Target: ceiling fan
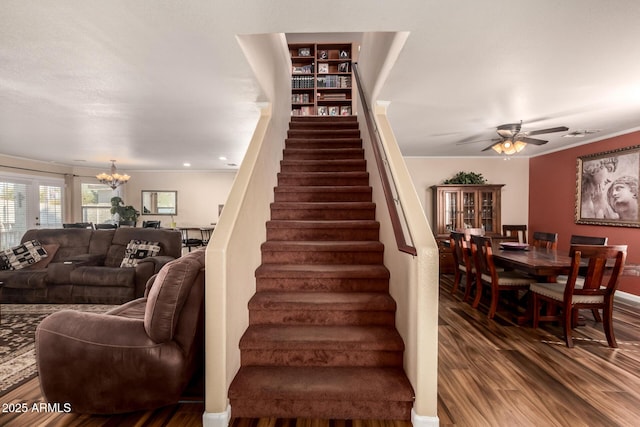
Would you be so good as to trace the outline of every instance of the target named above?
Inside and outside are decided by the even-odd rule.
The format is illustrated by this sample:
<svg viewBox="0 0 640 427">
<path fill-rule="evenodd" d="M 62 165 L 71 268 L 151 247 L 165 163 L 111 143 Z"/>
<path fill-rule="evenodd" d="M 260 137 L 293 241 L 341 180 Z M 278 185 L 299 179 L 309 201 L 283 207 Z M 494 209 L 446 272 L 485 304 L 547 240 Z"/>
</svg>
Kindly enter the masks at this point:
<svg viewBox="0 0 640 427">
<path fill-rule="evenodd" d="M 549 141 L 530 137 L 530 136 L 558 132 L 566 131 L 570 129 L 564 126 L 528 131 L 522 131 L 522 121 L 519 123 L 506 124 L 498 126 L 496 130 L 500 138 L 493 140 L 491 145 L 481 151 L 486 151 L 492 149 L 501 154 L 503 153 L 509 155 L 514 154 L 521 151 L 527 144 L 540 145 L 546 144 Z"/>
</svg>

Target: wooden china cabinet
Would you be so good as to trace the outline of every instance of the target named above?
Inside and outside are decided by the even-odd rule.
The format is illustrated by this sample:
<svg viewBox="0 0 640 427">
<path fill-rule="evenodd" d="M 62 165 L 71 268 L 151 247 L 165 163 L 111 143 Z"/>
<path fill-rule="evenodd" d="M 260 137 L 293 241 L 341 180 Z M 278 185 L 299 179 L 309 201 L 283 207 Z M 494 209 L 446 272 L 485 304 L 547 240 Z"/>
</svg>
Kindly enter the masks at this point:
<svg viewBox="0 0 640 427">
<path fill-rule="evenodd" d="M 501 191 L 504 184 L 465 185 L 457 184 L 450 184 L 446 185 L 436 185 L 431 187 L 433 199 L 433 229 L 435 236 L 439 243 L 440 255 L 440 273 L 452 273 L 454 268 L 452 254 L 448 242 L 451 231 L 469 228 L 483 228 L 486 236 L 501 235 Z"/>
</svg>

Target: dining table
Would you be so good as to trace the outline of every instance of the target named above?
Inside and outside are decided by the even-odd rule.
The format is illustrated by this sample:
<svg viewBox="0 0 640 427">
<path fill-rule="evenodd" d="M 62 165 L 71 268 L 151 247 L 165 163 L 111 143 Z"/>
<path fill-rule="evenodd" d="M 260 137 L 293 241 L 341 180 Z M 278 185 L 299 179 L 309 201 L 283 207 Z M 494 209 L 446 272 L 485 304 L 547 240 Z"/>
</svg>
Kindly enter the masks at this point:
<svg viewBox="0 0 640 427">
<path fill-rule="evenodd" d="M 495 264 L 504 268 L 516 270 L 538 277 L 543 278 L 550 282 L 555 282 L 557 275 L 565 275 L 569 273 L 572 259 L 568 251 L 553 249 L 539 248 L 531 246 L 511 247 L 501 244 L 493 249 L 493 258 Z"/>
</svg>

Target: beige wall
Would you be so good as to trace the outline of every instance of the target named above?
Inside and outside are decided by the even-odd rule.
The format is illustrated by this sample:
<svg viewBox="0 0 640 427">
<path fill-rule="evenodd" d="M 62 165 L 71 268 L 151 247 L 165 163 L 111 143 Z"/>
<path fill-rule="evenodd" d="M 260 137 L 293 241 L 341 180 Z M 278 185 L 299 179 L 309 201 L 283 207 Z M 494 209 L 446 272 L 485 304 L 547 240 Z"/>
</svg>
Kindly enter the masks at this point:
<svg viewBox="0 0 640 427">
<path fill-rule="evenodd" d="M 529 165 L 529 158 L 512 158 L 505 160 L 499 157 L 491 158 L 449 158 L 427 157 L 405 157 L 406 163 L 426 214 L 431 225 L 433 223 L 431 185 L 441 184 L 443 180 L 450 178 L 460 171 L 481 173 L 491 184 L 505 184 L 502 191 L 502 210 L 501 214 L 502 224 L 528 224 Z"/>
</svg>

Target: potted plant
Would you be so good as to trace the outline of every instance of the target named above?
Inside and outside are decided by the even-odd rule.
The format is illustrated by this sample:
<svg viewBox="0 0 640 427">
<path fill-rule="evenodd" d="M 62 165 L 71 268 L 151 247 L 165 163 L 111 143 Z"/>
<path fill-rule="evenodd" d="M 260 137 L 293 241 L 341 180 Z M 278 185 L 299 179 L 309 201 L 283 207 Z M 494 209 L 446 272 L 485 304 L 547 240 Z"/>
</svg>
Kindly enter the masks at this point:
<svg viewBox="0 0 640 427">
<path fill-rule="evenodd" d="M 485 184 L 487 181 L 481 174 L 472 172 L 465 172 L 461 171 L 456 174 L 453 178 L 448 179 L 443 182 L 443 184 Z"/>
<path fill-rule="evenodd" d="M 118 222 L 121 221 L 130 221 L 137 222 L 138 217 L 140 213 L 133 206 L 129 205 L 125 205 L 123 199 L 117 196 L 111 197 L 111 207 L 110 211 L 113 216 L 114 214 L 114 221 Z"/>
</svg>

